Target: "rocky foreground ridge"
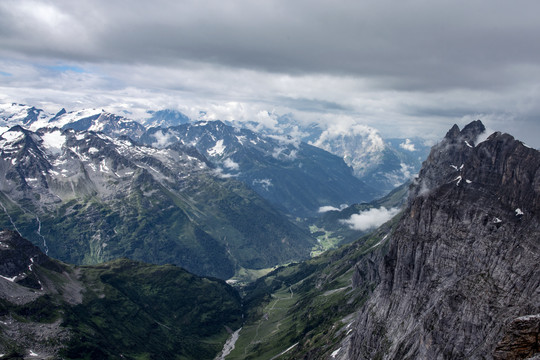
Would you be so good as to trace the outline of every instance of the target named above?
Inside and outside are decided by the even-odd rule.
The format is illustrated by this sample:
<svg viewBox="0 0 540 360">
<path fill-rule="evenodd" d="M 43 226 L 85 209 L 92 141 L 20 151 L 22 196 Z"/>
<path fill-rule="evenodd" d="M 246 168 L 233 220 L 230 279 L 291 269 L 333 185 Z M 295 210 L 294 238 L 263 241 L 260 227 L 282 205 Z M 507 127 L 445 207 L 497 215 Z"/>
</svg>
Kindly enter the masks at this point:
<svg viewBox="0 0 540 360">
<path fill-rule="evenodd" d="M 347 350 L 332 358 L 356 359 L 527 359 L 538 355 L 540 300 L 540 153 L 507 134 L 495 133 L 483 142 L 476 143 L 477 138 L 486 130 L 479 120 L 461 130 L 455 125 L 442 141 L 433 148 L 410 192 L 409 204 L 395 230 L 389 237 L 385 246 L 355 265 L 354 286 L 359 287 L 366 283 L 378 283 L 372 295 L 359 312 L 352 334 L 341 343 Z"/>
<path fill-rule="evenodd" d="M 138 359 L 142 358 L 163 359 L 213 359 L 221 349 L 228 335 L 227 329 L 240 326 L 242 313 L 240 298 L 234 290 L 224 282 L 216 279 L 201 278 L 173 265 L 158 266 L 122 259 L 94 266 L 79 267 L 62 263 L 50 258 L 37 247 L 13 231 L 0 231 L 0 359 Z"/>
</svg>

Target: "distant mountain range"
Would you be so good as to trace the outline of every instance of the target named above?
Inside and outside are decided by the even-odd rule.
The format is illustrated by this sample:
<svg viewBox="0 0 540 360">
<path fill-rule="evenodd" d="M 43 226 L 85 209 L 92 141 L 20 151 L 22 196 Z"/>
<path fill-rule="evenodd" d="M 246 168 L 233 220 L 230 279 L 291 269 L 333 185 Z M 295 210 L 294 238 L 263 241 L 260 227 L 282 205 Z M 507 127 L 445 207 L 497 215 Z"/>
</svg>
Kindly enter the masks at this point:
<svg viewBox="0 0 540 360">
<path fill-rule="evenodd" d="M 250 130 L 237 128 L 227 125 L 220 121 L 200 122 L 166 128 L 150 128 L 139 141 L 151 146 L 161 148 L 177 143 L 195 148 L 202 154 L 216 167 L 216 171 L 221 177 L 234 178 L 240 180 L 282 211 L 295 217 L 315 216 L 321 206 L 338 206 L 345 203 L 353 203 L 371 200 L 380 193 L 376 189 L 371 188 L 354 176 L 350 168 L 338 157 L 320 149 L 289 137 L 274 137 L 260 135 Z"/>
<path fill-rule="evenodd" d="M 215 169 L 197 150 L 177 143 L 164 150 L 137 144 L 128 138 L 111 138 L 102 133 L 44 128 L 35 132 L 16 126 L 0 135 L 0 200 L 1 204 L 0 221 L 3 227 L 14 228 L 59 259 L 78 264 L 88 264 L 123 257 L 157 263 L 172 263 L 184 266 L 195 273 L 230 278 L 238 268 L 262 268 L 308 257 L 314 241 L 307 232 L 300 229 L 253 191 L 238 181 L 215 175 Z"/>
<path fill-rule="evenodd" d="M 361 234 L 352 230 L 328 244 L 321 245 L 317 235 L 324 226 L 312 227 L 313 223 L 323 209 L 370 202 L 412 175 L 412 171 L 419 163 L 416 145 L 407 140 L 383 141 L 371 128 L 367 137 L 360 130 L 348 135 L 332 137 L 315 127 L 300 128 L 292 123 L 282 125 L 295 127 L 291 134 L 302 133 L 303 138 L 319 147 L 304 142 L 298 137 L 264 131 L 260 133 L 219 121 L 191 121 L 183 114 L 170 110 L 152 111 L 146 122 L 142 123 L 98 109 L 71 111 L 61 110 L 53 115 L 34 107 L 17 104 L 0 104 L 0 203 L 0 225 L 18 230 L 26 237 L 61 260 L 77 264 L 91 264 L 123 256 L 149 262 L 178 264 L 195 273 L 227 279 L 243 269 L 260 269 L 307 258 L 313 249 L 327 249 Z M 366 143 L 372 140 L 380 146 L 370 150 L 374 146 L 346 147 L 347 141 Z M 352 206 L 341 215 L 358 213 L 372 206 Z M 335 155 L 321 148 L 327 147 L 340 155 Z M 361 162 L 344 161 L 361 157 Z"/>
<path fill-rule="evenodd" d="M 190 122 L 190 120 L 187 116 L 182 113 L 178 111 L 169 109 L 155 111 L 149 110 L 148 112 L 151 116 L 145 121 L 145 125 L 147 128 L 154 127 L 158 127 L 165 128 L 185 124 Z"/>
<path fill-rule="evenodd" d="M 290 143 L 303 143 L 313 145 L 340 157 L 353 169 L 353 175 L 360 179 L 369 187 L 375 190 L 380 197 L 408 180 L 420 169 L 421 163 L 430 150 L 421 138 L 403 139 L 383 139 L 376 129 L 362 125 L 355 125 L 350 128 L 334 130 L 321 128 L 317 125 L 311 124 L 306 125 L 297 121 L 291 116 L 281 116 L 276 119 L 276 125 L 270 129 L 254 121 L 226 121 L 225 124 L 233 127 L 251 130 L 259 135 Z M 126 135 L 138 141 L 145 129 L 160 127 L 164 128 L 197 123 L 197 119 L 191 120 L 179 111 L 167 109 L 156 111 L 148 111 L 150 117 L 138 122 L 97 109 L 90 109 L 68 112 L 63 109 L 55 115 L 46 113 L 42 110 L 30 106 L 17 104 L 0 104 L 0 125 L 6 129 L 15 125 L 22 125 L 32 130 L 47 127 L 71 128 L 81 130 L 101 131 L 110 136 Z"/>
</svg>

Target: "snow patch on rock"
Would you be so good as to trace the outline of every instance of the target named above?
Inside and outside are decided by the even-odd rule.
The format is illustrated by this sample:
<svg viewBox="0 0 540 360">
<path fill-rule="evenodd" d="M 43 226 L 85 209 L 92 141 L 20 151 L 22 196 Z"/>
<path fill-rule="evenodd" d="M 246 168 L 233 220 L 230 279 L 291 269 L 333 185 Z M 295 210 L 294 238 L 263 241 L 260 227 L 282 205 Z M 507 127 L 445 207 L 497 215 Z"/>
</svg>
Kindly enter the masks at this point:
<svg viewBox="0 0 540 360">
<path fill-rule="evenodd" d="M 43 146 L 50 152 L 57 155 L 62 153 L 62 147 L 66 140 L 66 138 L 59 129 L 51 132 L 45 133 L 42 137 L 43 142 Z"/>
<path fill-rule="evenodd" d="M 223 145 L 223 139 L 221 139 L 216 142 L 215 146 L 207 150 L 207 153 L 211 156 L 219 156 L 223 155 L 224 152 L 226 148 L 227 147 Z"/>
</svg>

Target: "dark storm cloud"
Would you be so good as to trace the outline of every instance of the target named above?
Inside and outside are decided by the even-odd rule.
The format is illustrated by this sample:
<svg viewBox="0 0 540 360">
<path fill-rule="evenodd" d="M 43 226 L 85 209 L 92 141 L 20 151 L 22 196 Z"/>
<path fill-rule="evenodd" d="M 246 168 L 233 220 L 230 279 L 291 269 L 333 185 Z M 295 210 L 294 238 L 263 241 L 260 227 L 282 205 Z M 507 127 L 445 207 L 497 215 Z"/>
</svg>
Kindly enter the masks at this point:
<svg viewBox="0 0 540 360">
<path fill-rule="evenodd" d="M 393 1 L 249 0 L 158 0 L 154 1 L 122 0 L 1 0 L 0 8 L 0 98 L 17 97 L 17 101 L 33 100 L 45 95 L 50 103 L 79 102 L 103 106 L 114 103 L 116 107 L 131 110 L 138 106 L 141 113 L 154 107 L 178 106 L 181 101 L 186 111 L 208 110 L 215 117 L 248 119 L 262 112 L 294 113 L 311 121 L 361 122 L 383 129 L 394 136 L 427 132 L 444 133 L 452 123 L 484 116 L 505 131 L 516 129 L 526 135 L 538 127 L 540 86 L 540 20 L 540 1 L 530 0 L 509 2 L 505 0 L 436 1 L 418 0 Z"/>
<path fill-rule="evenodd" d="M 323 100 L 317 100 L 302 98 L 297 99 L 295 98 L 281 97 L 277 97 L 275 100 L 284 106 L 294 109 L 302 111 L 317 112 L 325 113 L 329 112 L 344 111 L 352 111 L 353 109 L 340 104 L 336 102 L 327 101 Z"/>
<path fill-rule="evenodd" d="M 405 114 L 416 117 L 433 118 L 461 118 L 472 113 L 475 113 L 475 109 L 467 108 L 444 108 L 433 106 L 435 107 L 424 107 L 426 108 L 418 107 L 411 107 L 410 109 L 403 112 Z"/>
<path fill-rule="evenodd" d="M 33 2 L 8 0 L 0 7 L 2 20 L 0 45 L 4 54 L 21 54 L 88 61 L 170 64 L 178 63 L 182 60 L 199 61 L 272 72 L 300 73 L 308 72 L 342 74 L 379 78 L 390 86 L 402 88 L 491 87 L 502 86 L 526 75 L 516 73 L 516 65 L 536 65 L 540 55 L 540 48 L 537 44 L 540 27 L 536 14 L 540 13 L 540 4 L 536 1 L 454 1 L 450 2 L 428 1 L 267 1 L 263 2 L 243 1 L 65 1 Z"/>
</svg>

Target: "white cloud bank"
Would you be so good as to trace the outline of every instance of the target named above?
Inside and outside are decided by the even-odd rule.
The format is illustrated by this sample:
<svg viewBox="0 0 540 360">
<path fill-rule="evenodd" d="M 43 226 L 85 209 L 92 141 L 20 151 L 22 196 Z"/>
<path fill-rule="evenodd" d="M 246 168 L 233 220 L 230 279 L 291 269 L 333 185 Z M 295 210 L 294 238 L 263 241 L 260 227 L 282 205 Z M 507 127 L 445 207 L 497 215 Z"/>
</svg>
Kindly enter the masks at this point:
<svg viewBox="0 0 540 360">
<path fill-rule="evenodd" d="M 414 143 L 412 143 L 410 139 L 407 138 L 404 143 L 402 143 L 399 145 L 402 149 L 413 152 L 416 150 L 415 147 Z"/>
<path fill-rule="evenodd" d="M 233 160 L 229 158 L 227 158 L 226 160 L 225 158 L 223 165 L 227 168 L 231 170 L 239 170 L 239 164 L 237 163 Z"/>
<path fill-rule="evenodd" d="M 331 211 L 340 211 L 340 209 L 333 206 L 323 206 L 319 208 L 318 213 L 325 213 Z"/>
<path fill-rule="evenodd" d="M 353 214 L 349 219 L 345 220 L 341 220 L 342 223 L 349 225 L 351 229 L 363 231 L 380 226 L 384 223 L 389 220 L 399 212 L 399 208 L 395 208 L 387 209 L 383 207 L 379 208 L 373 208 L 369 210 L 363 212 L 359 214 Z"/>
<path fill-rule="evenodd" d="M 346 204 L 341 204 L 339 208 L 329 205 L 320 207 L 318 211 L 318 213 L 323 213 L 331 211 L 341 211 L 348 207 L 348 205 Z"/>
<path fill-rule="evenodd" d="M 164 148 L 171 144 L 173 142 L 174 138 L 172 134 L 168 133 L 164 133 L 160 130 L 153 134 L 153 136 L 156 140 L 156 142 L 152 143 L 152 146 L 159 148 Z"/>
</svg>

